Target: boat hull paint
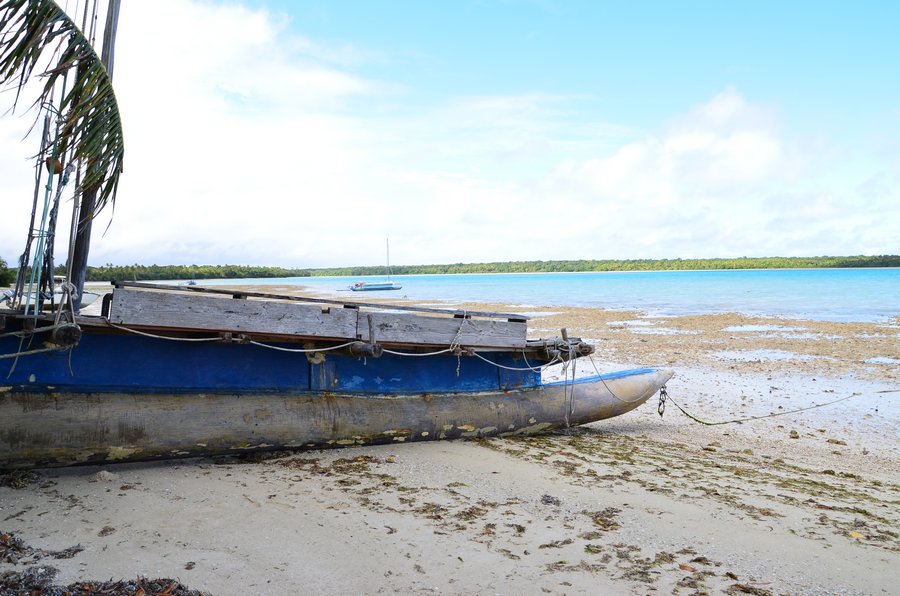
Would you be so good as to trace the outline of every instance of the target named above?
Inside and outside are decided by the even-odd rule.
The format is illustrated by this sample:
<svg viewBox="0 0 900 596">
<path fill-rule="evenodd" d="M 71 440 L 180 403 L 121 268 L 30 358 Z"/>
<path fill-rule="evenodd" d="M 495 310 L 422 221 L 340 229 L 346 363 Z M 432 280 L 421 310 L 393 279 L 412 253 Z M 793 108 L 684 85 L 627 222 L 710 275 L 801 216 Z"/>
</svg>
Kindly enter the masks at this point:
<svg viewBox="0 0 900 596">
<path fill-rule="evenodd" d="M 395 282 L 358 282 L 348 287 L 352 291 L 379 291 L 398 290 L 402 289 L 402 284 Z"/>
<path fill-rule="evenodd" d="M 385 395 L 330 392 L 262 393 L 138 393 L 18 392 L 7 386 L 0 389 L 0 468 L 6 469 L 149 460 L 240 453 L 257 450 L 320 448 L 460 438 L 533 434 L 614 417 L 634 409 L 655 394 L 674 373 L 666 369 L 641 369 L 594 377 L 574 384 L 556 383 L 523 390 Z"/>
<path fill-rule="evenodd" d="M 421 392 L 424 388 L 431 392 L 467 392 L 516 389 L 540 385 L 540 373 L 525 369 L 529 361 L 511 351 L 483 351 L 483 359 L 444 353 L 426 357 L 406 357 L 387 353 L 379 358 L 363 358 L 335 352 L 301 353 L 280 351 L 250 344 L 177 342 L 120 333 L 106 333 L 85 329 L 78 346 L 71 350 L 61 350 L 0 361 L 0 387 L 8 386 L 12 392 L 37 393 L 230 393 L 293 393 L 324 391 L 344 393 L 399 394 Z M 20 347 L 18 338 L 0 339 L 0 354 L 14 354 Z M 42 348 L 44 344 L 36 340 L 21 349 Z M 303 348 L 298 344 L 272 344 L 285 348 Z"/>
</svg>

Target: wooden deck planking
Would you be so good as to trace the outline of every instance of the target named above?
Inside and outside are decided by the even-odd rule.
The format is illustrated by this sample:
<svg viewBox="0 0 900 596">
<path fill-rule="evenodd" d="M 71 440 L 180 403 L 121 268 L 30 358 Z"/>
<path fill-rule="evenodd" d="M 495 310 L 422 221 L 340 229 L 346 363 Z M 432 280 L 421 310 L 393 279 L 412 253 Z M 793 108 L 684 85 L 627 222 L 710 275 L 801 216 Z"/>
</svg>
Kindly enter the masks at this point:
<svg viewBox="0 0 900 596">
<path fill-rule="evenodd" d="M 249 300 L 203 295 L 116 288 L 113 293 L 109 311 L 109 321 L 114 324 L 142 328 L 241 333 L 336 339 L 359 339 L 370 342 L 370 326 L 374 331 L 374 340 L 378 343 L 412 345 L 450 345 L 455 343 L 465 347 L 526 348 L 527 324 L 523 321 L 426 316 L 404 312 L 365 312 L 352 308 L 340 308 L 265 300 Z"/>
<path fill-rule="evenodd" d="M 208 296 L 143 291 L 120 288 L 114 290 L 109 316 L 110 322 L 121 325 L 143 327 L 217 331 L 224 332 L 269 334 L 318 338 L 355 338 L 357 325 L 357 311 L 352 309 L 334 308 L 324 308 L 320 306 L 257 300 L 238 300 Z"/>
</svg>

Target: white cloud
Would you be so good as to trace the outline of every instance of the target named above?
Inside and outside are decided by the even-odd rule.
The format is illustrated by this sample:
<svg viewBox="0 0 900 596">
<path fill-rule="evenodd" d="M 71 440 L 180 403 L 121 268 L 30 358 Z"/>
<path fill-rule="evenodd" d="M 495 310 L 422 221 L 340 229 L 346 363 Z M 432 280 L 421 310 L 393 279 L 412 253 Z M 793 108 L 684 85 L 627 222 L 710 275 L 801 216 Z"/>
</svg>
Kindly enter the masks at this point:
<svg viewBox="0 0 900 596">
<path fill-rule="evenodd" d="M 106 218 L 95 226 L 91 263 L 226 263 L 320 266 L 382 263 L 385 236 L 391 237 L 392 261 L 398 264 L 568 258 L 618 258 L 898 252 L 897 156 L 846 168 L 836 139 L 807 140 L 790 137 L 776 107 L 756 105 L 731 87 L 672 118 L 664 128 L 639 134 L 591 111 L 591 98 L 553 93 L 451 97 L 424 107 L 410 104 L 397 83 L 366 78 L 353 69 L 379 55 L 343 42 L 332 46 L 297 34 L 285 16 L 243 7 L 172 0 L 155 3 L 127 3 L 121 15 L 115 82 L 125 124 L 126 164 L 113 224 L 105 235 Z M 0 119 L 0 191 L 4 207 L 0 222 L 0 255 L 9 260 L 19 252 L 30 205 L 32 174 L 25 159 L 34 149 L 18 141 L 30 119 Z"/>
</svg>

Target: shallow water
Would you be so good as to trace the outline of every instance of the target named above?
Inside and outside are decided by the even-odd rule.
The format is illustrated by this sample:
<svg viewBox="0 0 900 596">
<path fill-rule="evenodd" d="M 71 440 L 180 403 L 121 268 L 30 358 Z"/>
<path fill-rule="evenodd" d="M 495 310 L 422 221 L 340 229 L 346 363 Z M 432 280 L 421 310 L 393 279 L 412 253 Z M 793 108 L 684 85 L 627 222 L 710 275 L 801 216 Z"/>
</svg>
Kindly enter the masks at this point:
<svg viewBox="0 0 900 596">
<path fill-rule="evenodd" d="M 507 303 L 525 307 L 571 306 L 643 311 L 652 316 L 693 315 L 728 312 L 817 320 L 873 322 L 885 322 L 900 315 L 900 268 L 869 268 L 865 269 L 823 269 L 565 273 L 424 275 L 394 276 L 403 286 L 402 290 L 381 292 L 348 292 L 347 287 L 359 277 L 327 277 L 230 280 L 203 280 L 202 285 L 246 284 L 307 286 L 312 291 L 333 294 L 347 300 L 364 301 L 371 297 L 386 298 L 406 298 L 420 302 L 437 301 L 447 305 L 463 302 Z"/>
</svg>

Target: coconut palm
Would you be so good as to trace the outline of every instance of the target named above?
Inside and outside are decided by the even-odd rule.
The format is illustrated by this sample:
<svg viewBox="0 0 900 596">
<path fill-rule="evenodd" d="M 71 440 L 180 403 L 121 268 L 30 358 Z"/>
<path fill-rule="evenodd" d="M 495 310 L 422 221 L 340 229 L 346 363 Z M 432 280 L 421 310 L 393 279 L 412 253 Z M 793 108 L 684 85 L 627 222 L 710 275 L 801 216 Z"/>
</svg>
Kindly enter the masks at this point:
<svg viewBox="0 0 900 596">
<path fill-rule="evenodd" d="M 31 107 L 49 105 L 57 88 L 66 90 L 57 107 L 60 119 L 57 145 L 52 155 L 70 158 L 85 167 L 80 191 L 87 194 L 97 193 L 89 212 L 82 212 L 82 216 L 94 217 L 106 205 L 114 203 L 120 174 L 123 170 L 124 143 L 120 115 L 110 75 L 89 41 L 78 27 L 53 0 L 0 0 L 0 87 L 15 88 L 14 108 L 20 99 L 26 83 L 36 75 L 44 79 L 44 86 Z"/>
</svg>

